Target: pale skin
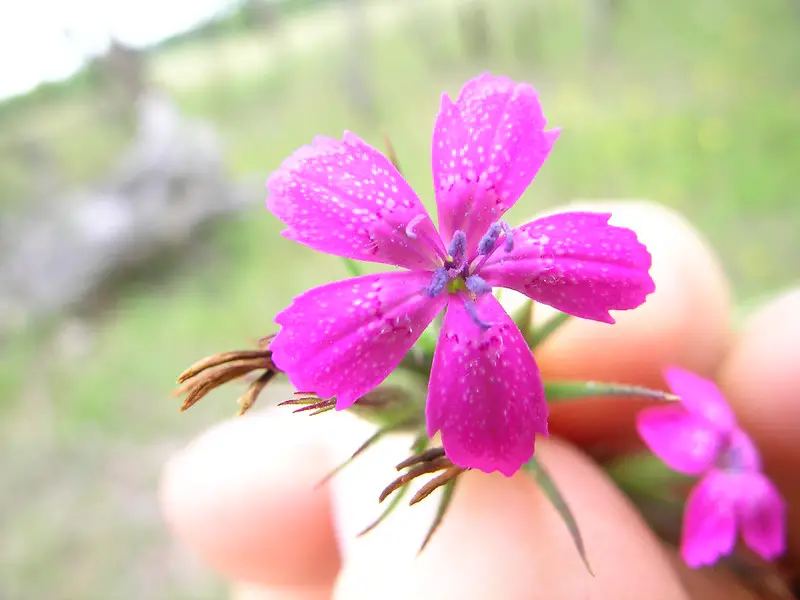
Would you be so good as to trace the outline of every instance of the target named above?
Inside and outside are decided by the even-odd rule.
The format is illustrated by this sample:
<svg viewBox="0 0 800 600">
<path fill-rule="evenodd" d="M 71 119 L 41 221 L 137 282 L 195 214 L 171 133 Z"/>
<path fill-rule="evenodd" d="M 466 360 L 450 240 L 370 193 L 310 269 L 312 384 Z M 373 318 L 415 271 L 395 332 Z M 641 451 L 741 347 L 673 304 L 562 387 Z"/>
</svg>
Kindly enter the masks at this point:
<svg viewBox="0 0 800 600">
<path fill-rule="evenodd" d="M 537 440 L 537 455 L 548 466 L 577 518 L 596 577 L 589 577 L 560 518 L 525 474 L 509 479 L 472 472 L 463 475 L 446 520 L 424 553 L 417 558 L 415 553 L 429 523 L 433 504 L 405 510 L 368 535 L 354 540 L 354 533 L 370 520 L 359 512 L 393 478 L 392 461 L 379 451 L 358 461 L 333 485 L 314 490 L 315 484 L 332 468 L 332 456 L 357 448 L 366 435 L 346 414 L 309 418 L 274 409 L 222 424 L 203 434 L 166 464 L 161 491 L 163 513 L 171 531 L 231 584 L 238 600 L 360 600 L 418 598 L 472 600 L 488 598 L 558 600 L 582 598 L 618 600 L 743 599 L 754 597 L 726 574 L 684 569 L 674 551 L 664 547 L 629 503 L 578 446 L 615 448 L 634 443 L 633 414 L 640 405 L 593 401 L 554 409 L 551 419 L 552 438 Z M 615 327 L 574 319 L 535 353 L 545 377 L 609 380 L 664 387 L 659 374 L 664 364 L 676 364 L 717 380 L 747 431 L 758 442 L 768 470 L 790 503 L 789 561 L 800 562 L 800 481 L 796 476 L 800 457 L 800 370 L 796 359 L 800 343 L 800 288 L 783 294 L 758 307 L 738 332 L 732 328 L 730 292 L 721 268 L 689 224 L 658 206 L 638 201 L 582 205 L 587 209 L 613 211 L 612 223 L 633 227 L 652 252 L 657 290 L 640 309 L 618 314 Z M 283 399 L 290 389 L 274 388 L 269 394 Z"/>
</svg>

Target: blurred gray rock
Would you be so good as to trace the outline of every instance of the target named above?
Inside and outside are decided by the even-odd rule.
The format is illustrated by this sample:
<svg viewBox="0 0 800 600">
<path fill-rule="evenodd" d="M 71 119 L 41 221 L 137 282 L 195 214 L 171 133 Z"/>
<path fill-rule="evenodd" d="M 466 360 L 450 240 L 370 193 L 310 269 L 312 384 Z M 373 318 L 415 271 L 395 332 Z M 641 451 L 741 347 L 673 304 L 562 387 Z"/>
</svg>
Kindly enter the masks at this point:
<svg viewBox="0 0 800 600">
<path fill-rule="evenodd" d="M 199 228 L 213 221 L 239 211 L 263 195 L 230 181 L 225 169 L 221 144 L 209 126 L 186 119 L 168 99 L 151 94 L 143 96 L 138 108 L 138 130 L 134 140 L 108 178 L 91 189 L 72 192 L 50 203 L 46 211 L 18 217 L 4 217 L 0 225 L 0 335 L 23 328 L 33 320 L 53 315 L 76 306 L 121 270 L 142 265 L 158 259 L 164 251 L 185 245 Z"/>
</svg>

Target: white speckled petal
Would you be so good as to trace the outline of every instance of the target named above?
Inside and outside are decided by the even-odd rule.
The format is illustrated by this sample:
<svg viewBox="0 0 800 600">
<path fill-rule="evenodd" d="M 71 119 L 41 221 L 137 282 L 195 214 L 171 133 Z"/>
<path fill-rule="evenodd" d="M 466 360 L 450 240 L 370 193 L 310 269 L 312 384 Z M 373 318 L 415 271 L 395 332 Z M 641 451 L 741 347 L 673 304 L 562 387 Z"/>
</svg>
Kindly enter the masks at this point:
<svg viewBox="0 0 800 600">
<path fill-rule="evenodd" d="M 396 272 L 365 276 L 333 283 L 312 289 L 295 298 L 290 306 L 279 313 L 274 320 L 282 327 L 270 346 L 275 365 L 286 373 L 291 383 L 300 391 L 313 392 L 323 398 L 337 397 L 337 409 L 347 408 L 364 394 L 379 385 L 392 371 L 445 304 L 448 296 L 442 294 L 433 299 L 422 292 L 423 288 L 429 284 L 432 276 L 430 272 Z"/>
<path fill-rule="evenodd" d="M 447 310 L 441 335 L 435 352 L 430 379 L 426 413 L 429 436 L 441 431 L 443 444 L 448 457 L 455 464 L 488 472 L 499 471 L 509 477 L 533 456 L 535 434 L 547 434 L 547 408 L 541 376 L 532 354 L 520 332 L 492 294 L 485 294 L 477 303 L 476 309 L 481 320 L 493 324 L 488 330 L 482 331 L 468 314 L 462 295 L 452 297 Z"/>
<path fill-rule="evenodd" d="M 499 219 L 523 194 L 548 156 L 559 133 L 557 129 L 544 132 L 545 122 L 535 89 L 527 83 L 516 83 L 508 78 L 484 74 L 466 83 L 455 103 L 444 93 L 433 132 L 432 163 L 438 210 L 439 227 L 443 238 L 448 241 L 456 230 L 463 230 L 467 234 L 470 252 L 491 223 Z"/>
<path fill-rule="evenodd" d="M 414 191 L 387 158 L 353 134 L 346 131 L 343 141 L 318 136 L 312 145 L 301 148 L 291 155 L 267 181 L 268 190 L 267 207 L 288 226 L 283 235 L 316 250 L 340 256 L 416 269 L 436 268 L 437 254 L 442 255 L 444 248 L 433 223 Z M 412 223 L 412 235 L 408 236 L 407 227 Z"/>
<path fill-rule="evenodd" d="M 610 213 L 568 212 L 545 217 L 515 229 L 513 233 L 514 246 L 510 254 L 498 249 L 480 271 L 481 276 L 493 286 L 505 287 L 523 293 L 532 299 L 578 317 L 610 323 L 615 323 L 608 311 L 632 309 L 644 303 L 646 296 L 655 290 L 655 285 L 649 273 L 651 262 L 650 254 L 632 230 L 609 225 Z"/>
</svg>

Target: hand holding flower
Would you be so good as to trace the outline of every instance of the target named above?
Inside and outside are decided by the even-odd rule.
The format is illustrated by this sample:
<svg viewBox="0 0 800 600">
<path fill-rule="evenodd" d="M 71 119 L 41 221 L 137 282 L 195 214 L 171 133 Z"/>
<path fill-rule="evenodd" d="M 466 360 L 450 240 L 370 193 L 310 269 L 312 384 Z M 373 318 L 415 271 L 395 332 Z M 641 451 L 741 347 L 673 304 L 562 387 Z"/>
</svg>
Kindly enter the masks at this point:
<svg viewBox="0 0 800 600">
<path fill-rule="evenodd" d="M 534 593 L 544 598 L 651 598 L 656 589 L 664 600 L 691 598 L 744 600 L 753 597 L 729 576 L 711 571 L 689 571 L 667 552 L 605 475 L 577 450 L 562 442 L 541 440 L 536 452 L 553 473 L 579 522 L 596 578 L 587 573 L 558 514 L 524 474 L 508 480 L 501 476 L 465 475 L 446 520 L 422 556 L 415 556 L 431 517 L 424 503 L 397 513 L 376 530 L 341 550 L 335 538 L 356 532 L 370 518 L 362 512 L 386 479 L 386 461 L 363 456 L 337 484 L 309 492 L 343 454 L 353 451 L 353 431 L 274 410 L 225 423 L 199 438 L 167 466 L 162 495 L 165 514 L 174 532 L 220 573 L 239 583 L 237 597 L 252 599 L 370 598 L 528 598 Z M 636 230 L 653 255 L 653 275 L 658 289 L 639 310 L 621 314 L 614 328 L 577 320 L 565 326 L 536 354 L 544 375 L 621 381 L 656 386 L 664 363 L 673 363 L 706 375 L 719 372 L 719 381 L 740 423 L 757 441 L 768 473 L 774 478 L 790 504 L 789 557 L 800 557 L 800 525 L 790 517 L 800 504 L 796 475 L 800 418 L 796 396 L 800 381 L 792 348 L 800 347 L 800 295 L 795 291 L 755 312 L 735 341 L 727 326 L 730 317 L 727 287 L 714 260 L 689 226 L 662 208 L 644 203 L 616 203 L 596 208 L 613 212 L 617 221 Z M 585 445 L 635 438 L 634 413 L 627 404 L 595 400 L 553 407 L 550 433 Z"/>
</svg>

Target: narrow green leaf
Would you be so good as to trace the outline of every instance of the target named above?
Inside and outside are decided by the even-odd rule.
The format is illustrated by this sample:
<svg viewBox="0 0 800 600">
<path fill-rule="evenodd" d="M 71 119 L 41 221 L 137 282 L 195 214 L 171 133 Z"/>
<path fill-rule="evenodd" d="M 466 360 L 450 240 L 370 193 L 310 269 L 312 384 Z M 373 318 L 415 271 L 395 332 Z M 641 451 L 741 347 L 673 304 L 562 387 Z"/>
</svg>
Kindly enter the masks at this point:
<svg viewBox="0 0 800 600">
<path fill-rule="evenodd" d="M 342 261 L 343 261 L 347 270 L 352 277 L 359 277 L 363 275 L 363 272 L 360 265 L 355 261 L 349 258 L 342 257 Z"/>
<path fill-rule="evenodd" d="M 534 306 L 533 301 L 527 301 L 510 313 L 512 320 L 519 329 L 529 346 L 535 341 L 535 333 L 533 327 L 532 321 Z"/>
<path fill-rule="evenodd" d="M 545 468 L 534 457 L 523 466 L 535 479 L 542 490 L 556 509 L 564 522 L 570 534 L 583 562 L 591 575 L 595 576 L 587 559 L 584 543 L 582 539 L 578 525 L 566 501 L 559 491 L 556 485 Z"/>
<path fill-rule="evenodd" d="M 663 502 L 683 502 L 685 498 L 685 488 L 693 479 L 672 470 L 656 456 L 648 452 L 644 452 L 618 458 L 603 465 L 612 480 L 626 493 L 633 493 Z"/>
<path fill-rule="evenodd" d="M 397 507 L 410 489 L 410 482 L 404 485 L 394 493 L 389 503 L 386 508 L 379 517 L 358 534 L 358 536 L 363 536 L 375 528 L 389 516 Z M 414 440 L 411 447 L 412 453 L 417 454 L 425 450 L 429 441 L 425 430 L 422 430 Z"/>
<path fill-rule="evenodd" d="M 544 383 L 546 398 L 548 402 L 559 402 L 573 400 L 588 397 L 626 396 L 647 398 L 664 401 L 677 401 L 679 397 L 666 392 L 643 387 L 612 383 L 589 381 L 549 381 Z"/>
<path fill-rule="evenodd" d="M 407 483 L 395 492 L 392 498 L 386 508 L 377 519 L 356 535 L 359 537 L 364 535 L 371 531 L 387 518 L 399 505 L 403 498 L 410 488 L 410 483 Z"/>
<path fill-rule="evenodd" d="M 421 365 L 426 365 L 428 369 L 426 375 L 430 373 L 429 369 L 439 336 L 440 330 L 440 325 L 436 319 L 422 332 L 423 333 L 412 348 L 419 356 L 418 361 Z"/>
<path fill-rule="evenodd" d="M 316 485 L 321 486 L 329 481 L 350 464 L 365 451 L 379 441 L 386 435 L 406 430 L 417 425 L 416 421 L 406 420 L 405 421 L 399 420 L 381 427 L 355 450 L 353 454 L 337 466 Z M 333 410 L 332 406 L 327 410 Z"/>
<path fill-rule="evenodd" d="M 417 342 L 403 358 L 400 363 L 399 367 L 410 372 L 429 377 L 432 365 L 432 353 L 428 353 L 421 343 Z"/>
<path fill-rule="evenodd" d="M 563 325 L 572 316 L 565 313 L 560 312 L 539 327 L 533 330 L 530 335 L 526 339 L 533 350 L 535 348 L 541 344 Z"/>
<path fill-rule="evenodd" d="M 379 441 L 383 436 L 390 431 L 387 429 L 380 429 L 371 436 L 349 457 L 328 473 L 317 485 L 317 487 L 321 487 L 328 482 L 345 468 L 350 465 L 353 461 L 367 449 Z"/>
<path fill-rule="evenodd" d="M 440 525 L 451 502 L 458 478 L 450 481 L 443 486 L 443 492 L 438 505 L 434 519 L 419 549 L 418 554 L 423 551 Z"/>
<path fill-rule="evenodd" d="M 382 135 L 387 156 L 391 162 L 398 172 L 402 174 L 402 171 L 396 151 L 392 143 L 389 135 L 387 131 L 383 129 Z"/>
<path fill-rule="evenodd" d="M 413 441 L 411 447 L 411 451 L 415 454 L 419 454 L 426 450 L 429 444 L 429 440 L 426 429 L 424 428 L 420 430 L 417 436 Z"/>
</svg>

